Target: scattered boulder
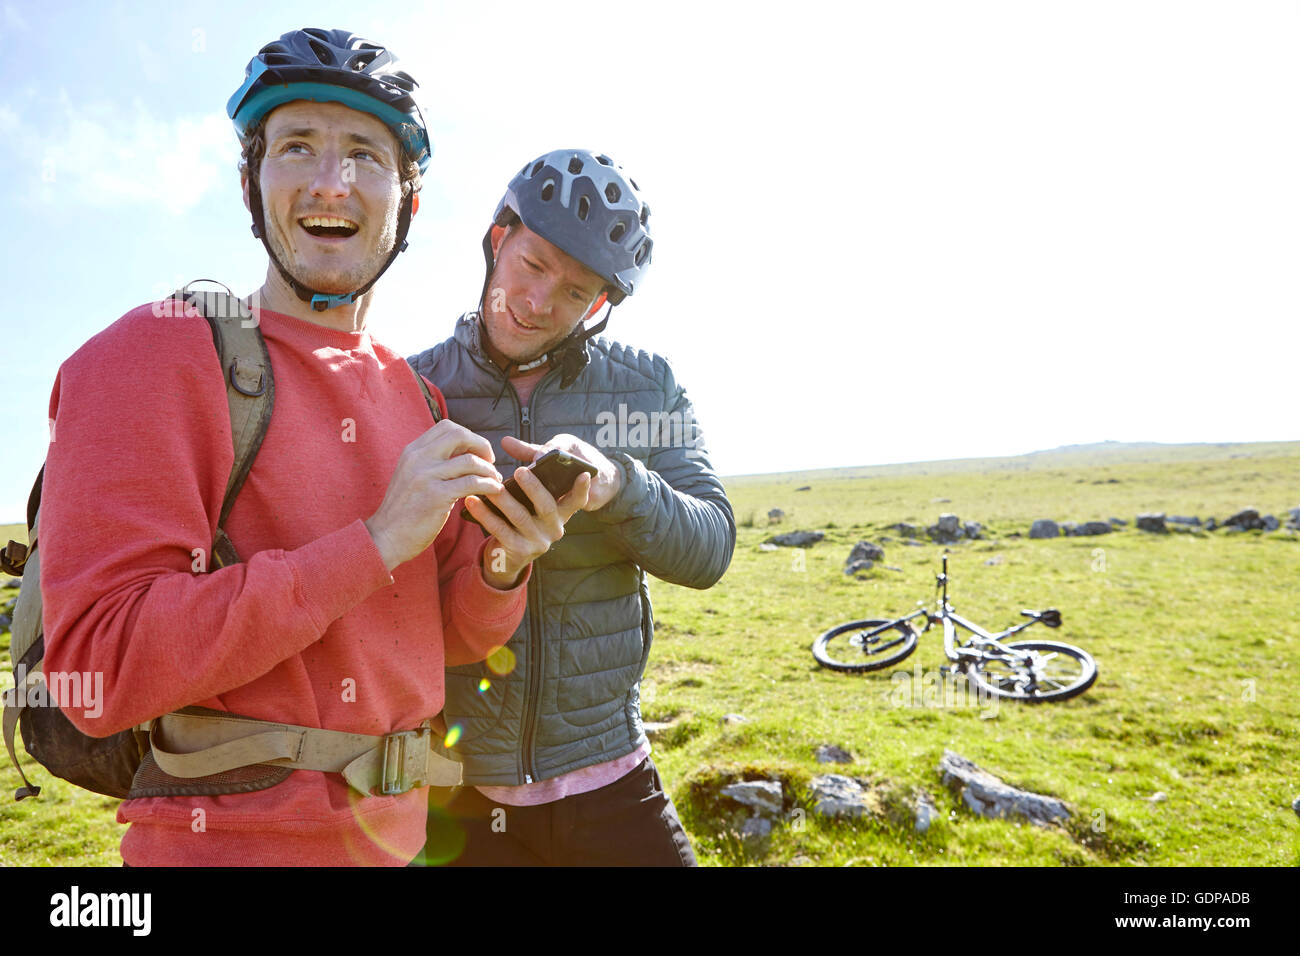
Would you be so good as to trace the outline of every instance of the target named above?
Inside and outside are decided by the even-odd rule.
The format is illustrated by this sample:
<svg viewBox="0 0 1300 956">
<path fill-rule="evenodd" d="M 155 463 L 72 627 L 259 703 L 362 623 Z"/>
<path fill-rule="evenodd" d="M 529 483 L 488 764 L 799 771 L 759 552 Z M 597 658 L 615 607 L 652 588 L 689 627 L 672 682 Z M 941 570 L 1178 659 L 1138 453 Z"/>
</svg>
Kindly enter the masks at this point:
<svg viewBox="0 0 1300 956">
<path fill-rule="evenodd" d="M 777 508 L 771 508 L 768 513 L 767 516 L 769 524 L 780 523 L 786 516 L 784 510 Z"/>
<path fill-rule="evenodd" d="M 940 515 L 936 524 L 926 529 L 928 535 L 932 541 L 942 544 L 947 543 L 953 543 L 962 539 L 963 533 L 960 520 L 957 515 L 950 513 L 945 513 Z"/>
<path fill-rule="evenodd" d="M 1144 798 L 1149 802 L 1155 803 L 1166 802 L 1168 799 L 1168 795 L 1162 791 L 1157 791 L 1147 798 Z"/>
<path fill-rule="evenodd" d="M 1263 530 L 1265 525 L 1257 509 L 1248 508 L 1242 510 L 1225 520 L 1223 524 L 1228 527 L 1238 527 L 1244 530 Z"/>
<path fill-rule="evenodd" d="M 929 794 L 921 790 L 917 795 L 914 804 L 914 829 L 919 833 L 925 833 L 933 821 L 938 818 L 939 814 L 938 810 Z"/>
<path fill-rule="evenodd" d="M 666 733 L 674 728 L 679 721 L 676 720 L 662 722 L 650 721 L 643 721 L 643 728 L 646 735 L 651 744 L 660 743 Z"/>
<path fill-rule="evenodd" d="M 889 527 L 889 530 L 897 531 L 901 535 L 906 538 L 918 538 L 920 535 L 920 527 L 903 522 L 899 522 Z"/>
<path fill-rule="evenodd" d="M 1264 530 L 1270 532 L 1278 530 L 1281 526 L 1280 522 L 1273 514 L 1269 514 L 1262 517 Z"/>
<path fill-rule="evenodd" d="M 1300 817 L 1300 795 L 1297 795 L 1292 804 L 1292 808 L 1295 813 Z"/>
<path fill-rule="evenodd" d="M 1057 798 L 1036 794 L 1013 787 L 955 752 L 945 749 L 939 765 L 943 783 L 951 788 L 970 809 L 982 816 L 993 818 L 1024 817 L 1036 825 L 1045 826 L 1057 819 L 1068 819 L 1071 814 L 1065 804 Z"/>
<path fill-rule="evenodd" d="M 3 582 L 0 582 L 0 589 L 20 588 L 21 582 L 21 578 L 11 578 Z"/>
<path fill-rule="evenodd" d="M 855 545 L 846 561 L 844 575 L 854 575 L 871 569 L 875 561 L 883 559 L 884 555 L 884 549 L 878 545 L 861 539 Z"/>
<path fill-rule="evenodd" d="M 1061 533 L 1059 526 L 1053 521 L 1049 519 L 1039 519 L 1034 521 L 1031 527 L 1029 535 L 1031 539 L 1052 538 L 1059 537 Z"/>
<path fill-rule="evenodd" d="M 5 614 L 0 614 L 0 633 L 6 632 L 10 630 L 12 623 L 11 617 Z"/>
<path fill-rule="evenodd" d="M 1169 515 L 1166 519 L 1167 522 L 1181 524 L 1200 526 L 1201 524 L 1199 517 L 1191 516 Z"/>
<path fill-rule="evenodd" d="M 858 780 L 837 774 L 828 774 L 813 778 L 811 782 L 811 795 L 813 803 L 813 812 L 824 817 L 853 819 L 878 812 L 879 804 L 870 788 Z"/>
<path fill-rule="evenodd" d="M 811 490 L 811 486 L 806 485 L 793 489 L 797 492 L 802 492 Z"/>
<path fill-rule="evenodd" d="M 852 763 L 854 759 L 851 753 L 837 746 L 829 744 L 822 744 L 815 751 L 815 760 L 819 763 L 836 763 L 843 764 Z"/>
<path fill-rule="evenodd" d="M 1218 526 L 1215 518 L 1211 516 L 1206 520 L 1205 527 L 1207 531 L 1214 531 Z"/>
<path fill-rule="evenodd" d="M 722 789 L 722 795 L 764 814 L 779 816 L 783 809 L 783 790 L 780 782 L 762 780 L 758 781 L 744 781 L 728 785 Z"/>
<path fill-rule="evenodd" d="M 1073 536 L 1077 525 L 1074 521 L 1061 522 L 1060 529 L 1063 536 Z"/>
<path fill-rule="evenodd" d="M 1165 523 L 1165 513 L 1144 513 L 1138 515 L 1136 519 L 1136 525 L 1138 529 L 1154 533 L 1168 533 L 1169 530 Z"/>
<path fill-rule="evenodd" d="M 978 522 L 965 522 L 963 525 L 963 531 L 966 537 L 973 540 L 982 538 L 982 525 Z"/>
<path fill-rule="evenodd" d="M 824 539 L 824 533 L 819 531 L 795 531 L 789 533 L 772 536 L 765 542 L 782 547 L 794 547 L 807 548 Z"/>
<path fill-rule="evenodd" d="M 938 497 L 932 499 L 931 504 L 939 503 L 950 503 L 950 499 L 946 497 Z"/>
<path fill-rule="evenodd" d="M 1119 527 L 1126 527 L 1128 523 L 1126 520 L 1116 517 L 1112 517 L 1107 520 L 1112 526 Z"/>
<path fill-rule="evenodd" d="M 741 714 L 732 713 L 723 716 L 721 722 L 726 725 L 732 725 L 746 723 L 750 720 Z"/>
<path fill-rule="evenodd" d="M 767 542 L 764 542 L 759 545 L 759 550 L 763 552 L 770 552 L 779 550 L 778 545 Z"/>
<path fill-rule="evenodd" d="M 1113 529 L 1112 525 L 1107 522 L 1101 521 L 1087 521 L 1075 526 L 1070 533 L 1074 536 L 1093 536 L 1111 533 Z"/>
</svg>

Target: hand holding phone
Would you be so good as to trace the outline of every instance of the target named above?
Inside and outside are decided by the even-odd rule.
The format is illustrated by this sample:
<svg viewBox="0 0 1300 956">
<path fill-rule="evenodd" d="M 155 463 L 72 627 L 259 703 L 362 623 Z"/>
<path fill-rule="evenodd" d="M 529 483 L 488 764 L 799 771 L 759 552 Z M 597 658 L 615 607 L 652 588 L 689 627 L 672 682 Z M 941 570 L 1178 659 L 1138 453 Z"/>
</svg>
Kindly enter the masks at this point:
<svg viewBox="0 0 1300 956">
<path fill-rule="evenodd" d="M 576 455 L 552 448 L 535 460 L 528 468 L 553 497 L 557 500 L 567 494 L 580 474 L 585 473 L 595 479 L 598 468 Z M 512 475 L 504 484 L 504 490 L 525 507 L 530 514 L 535 514 L 534 505 Z M 479 496 L 481 500 L 495 516 L 505 521 L 509 521 L 496 505 L 485 497 Z M 461 516 L 467 520 L 480 524 L 467 509 L 462 508 Z"/>
</svg>

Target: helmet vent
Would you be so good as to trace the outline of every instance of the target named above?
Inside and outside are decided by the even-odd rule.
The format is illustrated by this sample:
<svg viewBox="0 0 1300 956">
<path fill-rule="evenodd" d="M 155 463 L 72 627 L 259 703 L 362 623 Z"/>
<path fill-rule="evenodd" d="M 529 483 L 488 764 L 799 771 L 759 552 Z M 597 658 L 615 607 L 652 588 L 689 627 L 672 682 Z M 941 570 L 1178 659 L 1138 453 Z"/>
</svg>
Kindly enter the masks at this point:
<svg viewBox="0 0 1300 956">
<path fill-rule="evenodd" d="M 596 159 L 600 164 L 608 166 L 612 165 L 612 160 L 608 157 L 602 154 L 597 156 Z"/>
<path fill-rule="evenodd" d="M 590 201 L 588 196 L 584 195 L 580 199 L 577 206 L 577 216 L 580 221 L 586 221 L 590 210 Z"/>
<path fill-rule="evenodd" d="M 617 243 L 627 231 L 625 223 L 620 221 L 615 224 L 610 231 L 609 235 L 610 241 Z"/>
<path fill-rule="evenodd" d="M 570 160 L 567 168 L 569 173 L 575 175 L 581 172 L 583 168 L 583 164 L 580 158 L 573 156 Z"/>
<path fill-rule="evenodd" d="M 533 165 L 531 173 L 529 174 L 530 176 L 535 175 L 542 169 L 543 165 L 543 161 L 539 160 Z"/>
<path fill-rule="evenodd" d="M 621 196 L 621 192 L 616 183 L 609 183 L 605 188 L 605 195 L 608 201 L 612 204 L 618 202 Z"/>
<path fill-rule="evenodd" d="M 634 179 L 631 179 L 629 176 L 628 180 L 631 185 L 633 189 L 639 192 L 640 188 Z"/>
<path fill-rule="evenodd" d="M 349 59 L 347 66 L 354 71 L 359 72 L 364 71 L 370 64 L 379 51 L 370 51 L 356 54 Z"/>
<path fill-rule="evenodd" d="M 326 45 L 313 39 L 309 44 L 312 51 L 316 56 L 320 63 L 327 65 L 331 64 L 333 60 L 330 50 Z"/>
<path fill-rule="evenodd" d="M 636 252 L 634 259 L 635 264 L 639 266 L 643 264 L 650 250 L 651 243 L 647 242 L 643 242 Z"/>
<path fill-rule="evenodd" d="M 548 202 L 554 194 L 555 183 L 553 179 L 548 179 L 543 185 L 540 194 L 541 201 Z"/>
<path fill-rule="evenodd" d="M 295 63 L 295 58 L 289 54 L 276 52 L 270 53 L 263 53 L 260 58 L 270 67 L 289 65 Z"/>
<path fill-rule="evenodd" d="M 646 225 L 650 214 L 650 210 L 648 204 L 643 204 L 641 210 L 639 220 L 642 226 Z"/>
</svg>

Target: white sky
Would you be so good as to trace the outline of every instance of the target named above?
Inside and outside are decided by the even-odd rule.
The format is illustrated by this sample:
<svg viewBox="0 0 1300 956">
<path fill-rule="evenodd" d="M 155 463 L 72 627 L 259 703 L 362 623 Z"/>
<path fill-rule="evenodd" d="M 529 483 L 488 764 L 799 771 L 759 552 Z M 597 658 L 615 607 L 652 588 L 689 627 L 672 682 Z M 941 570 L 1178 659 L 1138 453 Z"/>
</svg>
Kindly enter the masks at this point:
<svg viewBox="0 0 1300 956">
<path fill-rule="evenodd" d="M 266 261 L 238 197 L 235 138 L 223 109 L 256 48 L 288 29 L 311 25 L 348 28 L 394 48 L 420 83 L 436 147 L 408 251 L 381 282 L 370 328 L 404 354 L 436 344 L 475 301 L 483 274 L 478 241 L 510 175 L 533 156 L 574 145 L 606 151 L 638 180 L 651 206 L 656 256 L 644 289 L 614 313 L 608 335 L 668 357 L 695 402 L 715 463 L 724 474 L 1014 453 L 1093 440 L 1211 441 L 1295 439 L 1300 243 L 1300 5 L 1293 2 L 938 2 L 747 4 L 585 2 L 397 5 L 381 20 L 355 2 L 56 4 L 7 1 L 0 17 L 0 210 L 9 226 L 0 240 L 8 307 L 0 312 L 6 439 L 0 474 L 0 521 L 17 520 L 45 450 L 47 397 L 60 361 L 125 311 L 199 275 L 220 278 L 242 294 L 260 284 Z"/>
</svg>

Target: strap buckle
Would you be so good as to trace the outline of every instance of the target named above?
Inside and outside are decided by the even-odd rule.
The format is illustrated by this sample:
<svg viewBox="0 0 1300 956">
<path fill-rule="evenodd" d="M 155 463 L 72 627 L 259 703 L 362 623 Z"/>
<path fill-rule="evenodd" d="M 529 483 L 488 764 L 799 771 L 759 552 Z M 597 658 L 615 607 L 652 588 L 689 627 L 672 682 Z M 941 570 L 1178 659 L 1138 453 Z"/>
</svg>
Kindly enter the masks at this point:
<svg viewBox="0 0 1300 956">
<path fill-rule="evenodd" d="M 418 729 L 391 733 L 384 736 L 382 743 L 382 761 L 380 779 L 380 793 L 384 795 L 397 795 L 425 785 L 425 780 L 431 732 L 427 725 Z"/>
</svg>

